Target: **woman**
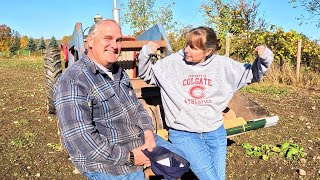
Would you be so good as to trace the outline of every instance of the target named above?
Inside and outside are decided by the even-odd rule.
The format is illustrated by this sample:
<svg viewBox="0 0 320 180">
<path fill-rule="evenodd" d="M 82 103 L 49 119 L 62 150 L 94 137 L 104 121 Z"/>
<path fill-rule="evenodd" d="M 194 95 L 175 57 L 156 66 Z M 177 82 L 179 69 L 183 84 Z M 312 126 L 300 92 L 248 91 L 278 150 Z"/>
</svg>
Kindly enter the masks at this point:
<svg viewBox="0 0 320 180">
<path fill-rule="evenodd" d="M 192 170 L 197 177 L 202 180 L 209 179 L 225 179 L 226 159 L 226 130 L 224 129 L 222 111 L 226 108 L 228 103 L 236 91 L 249 84 L 255 82 L 260 81 L 270 66 L 273 60 L 273 53 L 265 46 L 258 46 L 256 49 L 258 56 L 252 65 L 235 61 L 227 57 L 217 55 L 216 52 L 221 48 L 221 44 L 212 28 L 202 26 L 191 30 L 187 34 L 187 43 L 185 48 L 152 64 L 151 55 L 155 53 L 159 47 L 157 44 L 150 42 L 141 49 L 139 57 L 139 74 L 142 79 L 150 84 L 154 84 L 160 87 L 162 102 L 165 114 L 165 119 L 166 123 L 169 128 L 169 137 L 170 141 L 184 152 Z"/>
</svg>

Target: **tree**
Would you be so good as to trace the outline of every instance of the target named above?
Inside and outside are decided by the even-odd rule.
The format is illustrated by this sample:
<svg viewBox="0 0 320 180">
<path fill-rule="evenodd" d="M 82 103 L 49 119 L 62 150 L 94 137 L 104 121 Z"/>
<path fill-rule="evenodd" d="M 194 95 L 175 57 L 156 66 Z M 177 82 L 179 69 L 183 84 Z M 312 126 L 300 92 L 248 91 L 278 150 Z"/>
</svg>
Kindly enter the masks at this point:
<svg viewBox="0 0 320 180">
<path fill-rule="evenodd" d="M 25 49 L 27 44 L 29 40 L 29 38 L 28 37 L 24 35 L 24 36 L 21 37 L 21 42 L 20 49 Z"/>
<path fill-rule="evenodd" d="M 173 17 L 172 8 L 174 4 L 174 2 L 169 3 L 165 3 L 158 1 L 163 4 L 163 6 L 157 6 L 156 2 L 157 2 L 157 0 L 128 0 L 127 6 L 124 9 L 124 22 L 130 24 L 130 26 L 133 31 L 134 36 L 137 35 L 146 30 L 157 23 L 159 23 L 163 25 L 166 30 L 172 30 L 176 23 L 176 22 L 173 21 Z"/>
<path fill-rule="evenodd" d="M 171 32 L 167 33 L 169 41 L 172 47 L 173 52 L 176 52 L 181 49 L 185 47 L 186 45 L 186 36 L 187 32 L 191 30 L 193 27 L 190 25 L 183 27 L 178 31 L 176 32 Z"/>
<path fill-rule="evenodd" d="M 63 36 L 61 40 L 61 44 L 63 44 L 68 45 L 71 39 L 71 36 Z"/>
<path fill-rule="evenodd" d="M 28 52 L 32 52 L 36 51 L 37 47 L 36 43 L 35 43 L 33 38 L 30 38 L 26 46 L 26 50 L 30 51 Z"/>
<path fill-rule="evenodd" d="M 19 49 L 20 49 L 21 41 L 21 36 L 17 31 L 13 31 L 13 38 L 12 43 L 16 45 L 18 48 Z"/>
<path fill-rule="evenodd" d="M 304 15 L 302 14 L 300 18 L 296 18 L 301 21 L 301 25 L 303 23 L 307 23 L 311 20 L 314 19 L 318 19 L 311 22 L 315 22 L 318 24 L 316 25 L 319 29 L 320 25 L 320 1 L 318 0 L 291 0 L 290 2 L 293 4 L 298 4 L 303 8 L 309 13 L 309 16 Z M 298 6 L 294 6 L 295 9 Z M 319 22 L 316 22 L 317 21 Z"/>
<path fill-rule="evenodd" d="M 12 55 L 16 55 L 16 53 L 19 49 L 19 47 L 15 44 L 11 44 L 9 50 Z"/>
<path fill-rule="evenodd" d="M 11 44 L 12 32 L 11 28 L 5 25 L 5 24 L 1 24 L 3 25 L 0 25 L 0 52 L 6 51 L 9 50 Z"/>
<path fill-rule="evenodd" d="M 59 46 L 55 37 L 54 36 L 50 39 L 49 46 L 49 47 L 58 48 L 59 48 Z"/>
<path fill-rule="evenodd" d="M 13 31 L 14 36 L 12 37 L 11 44 L 9 50 L 11 54 L 15 55 L 16 53 L 20 48 L 21 41 L 21 37 L 19 33 L 17 31 Z"/>
<path fill-rule="evenodd" d="M 257 0 L 244 0 L 234 1 L 233 0 L 231 4 L 230 1 L 214 0 L 205 0 L 202 4 L 202 9 L 205 16 L 208 24 L 213 24 L 218 34 L 218 37 L 224 41 L 221 42 L 225 43 L 225 38 L 228 33 L 231 33 L 232 37 L 232 49 L 230 49 L 230 55 L 234 58 L 239 60 L 248 61 L 252 59 L 252 50 L 258 45 L 256 39 L 252 37 L 256 37 L 256 33 L 265 31 L 267 25 L 262 17 L 259 17 L 259 12 L 258 12 L 260 4 L 255 1 Z"/>
<path fill-rule="evenodd" d="M 220 0 L 204 0 L 201 7 L 205 16 L 206 20 L 208 24 L 213 24 L 215 28 L 219 33 L 220 38 L 225 37 L 227 33 L 232 33 L 233 35 L 237 35 L 256 30 L 257 29 L 266 29 L 266 24 L 263 18 L 258 16 L 258 11 L 260 4 L 255 1 L 257 0 L 244 0 L 234 1 L 232 4 L 228 1 L 224 3 Z"/>
<path fill-rule="evenodd" d="M 42 55 L 44 49 L 46 49 L 46 44 L 44 38 L 42 37 L 39 43 L 38 48 L 41 52 Z"/>
</svg>

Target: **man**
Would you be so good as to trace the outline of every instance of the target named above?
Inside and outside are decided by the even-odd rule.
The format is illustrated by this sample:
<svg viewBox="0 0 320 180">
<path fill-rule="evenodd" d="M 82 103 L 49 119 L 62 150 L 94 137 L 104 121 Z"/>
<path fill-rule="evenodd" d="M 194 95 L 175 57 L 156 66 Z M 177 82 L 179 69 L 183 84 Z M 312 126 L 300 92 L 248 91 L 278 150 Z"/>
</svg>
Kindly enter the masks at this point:
<svg viewBox="0 0 320 180">
<path fill-rule="evenodd" d="M 150 160 L 143 154 L 142 150 L 146 149 L 150 152 L 157 145 L 163 146 L 179 154 L 179 151 L 175 149 L 167 142 L 158 136 L 153 134 L 153 127 L 151 119 L 141 103 L 137 98 L 126 73 L 116 62 L 121 50 L 122 34 L 120 28 L 114 20 L 103 20 L 93 26 L 89 31 L 87 39 L 88 51 L 82 58 L 67 69 L 60 78 L 55 87 L 54 100 L 62 134 L 63 143 L 70 156 L 73 163 L 80 172 L 90 179 L 144 179 L 143 167 L 150 167 Z"/>
</svg>

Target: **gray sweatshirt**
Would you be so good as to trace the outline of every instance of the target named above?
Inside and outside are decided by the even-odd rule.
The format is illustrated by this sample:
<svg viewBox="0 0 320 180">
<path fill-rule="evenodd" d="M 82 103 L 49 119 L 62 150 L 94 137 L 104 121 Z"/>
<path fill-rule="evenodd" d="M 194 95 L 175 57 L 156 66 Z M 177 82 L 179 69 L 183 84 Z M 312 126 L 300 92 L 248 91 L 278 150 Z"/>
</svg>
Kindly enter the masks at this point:
<svg viewBox="0 0 320 180">
<path fill-rule="evenodd" d="M 270 66 L 273 60 L 273 54 L 270 49 L 266 48 L 262 57 L 257 57 L 252 65 L 235 61 L 227 57 L 218 55 L 213 55 L 203 63 L 191 64 L 185 61 L 184 56 L 184 51 L 182 50 L 154 63 L 150 60 L 149 55 L 151 51 L 149 46 L 145 45 L 140 52 L 139 59 L 139 75 L 142 79 L 150 84 L 156 85 L 160 87 L 161 97 L 165 115 L 165 121 L 168 126 L 177 130 L 182 130 L 192 132 L 208 132 L 219 128 L 223 123 L 223 116 L 221 112 L 225 109 L 236 91 L 241 88 L 251 83 L 260 81 Z"/>
</svg>

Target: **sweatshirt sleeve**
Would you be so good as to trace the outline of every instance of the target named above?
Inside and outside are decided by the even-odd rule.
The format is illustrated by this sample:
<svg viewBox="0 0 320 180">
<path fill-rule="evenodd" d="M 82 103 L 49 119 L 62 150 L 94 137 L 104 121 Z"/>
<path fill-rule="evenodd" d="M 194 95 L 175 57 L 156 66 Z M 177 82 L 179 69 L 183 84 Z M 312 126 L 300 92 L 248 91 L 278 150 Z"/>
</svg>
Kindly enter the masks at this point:
<svg viewBox="0 0 320 180">
<path fill-rule="evenodd" d="M 252 83 L 261 81 L 263 77 L 266 73 L 270 67 L 273 61 L 274 60 L 272 51 L 268 48 L 266 47 L 264 54 L 261 55 L 256 58 L 252 65 L 247 63 L 241 64 L 241 66 L 238 66 L 236 73 L 236 80 L 238 81 L 236 89 L 237 90 L 247 85 Z"/>
<path fill-rule="evenodd" d="M 151 59 L 150 57 L 151 51 L 149 46 L 145 45 L 142 48 L 138 57 L 139 63 L 138 69 L 139 71 L 139 75 L 143 80 L 149 84 L 156 85 L 156 80 L 154 72 L 152 68 L 155 64 L 153 64 Z"/>
</svg>

